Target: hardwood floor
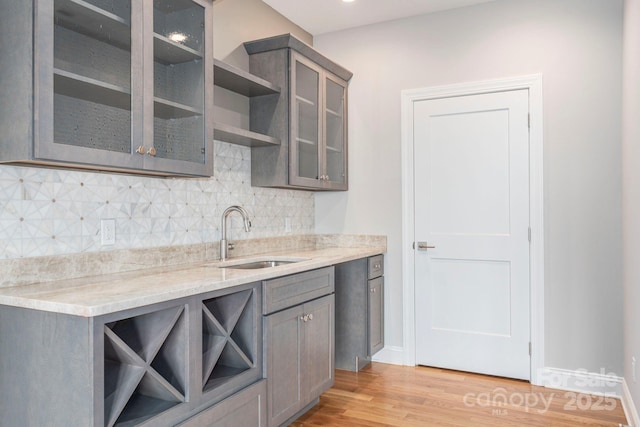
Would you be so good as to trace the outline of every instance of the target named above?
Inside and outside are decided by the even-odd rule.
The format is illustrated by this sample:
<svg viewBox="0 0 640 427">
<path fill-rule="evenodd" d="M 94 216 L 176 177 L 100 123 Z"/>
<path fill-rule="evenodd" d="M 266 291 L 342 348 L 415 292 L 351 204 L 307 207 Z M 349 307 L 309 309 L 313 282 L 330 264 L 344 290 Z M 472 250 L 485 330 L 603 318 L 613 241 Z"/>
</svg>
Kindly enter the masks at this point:
<svg viewBox="0 0 640 427">
<path fill-rule="evenodd" d="M 439 369 L 422 367 L 406 367 L 374 363 L 357 373 L 337 370 L 335 386 L 320 398 L 320 403 L 296 421 L 291 426 L 341 426 L 360 427 L 399 426 L 404 427 L 423 426 L 568 426 L 616 426 L 627 423 L 619 400 L 533 386 L 526 382 Z"/>
</svg>

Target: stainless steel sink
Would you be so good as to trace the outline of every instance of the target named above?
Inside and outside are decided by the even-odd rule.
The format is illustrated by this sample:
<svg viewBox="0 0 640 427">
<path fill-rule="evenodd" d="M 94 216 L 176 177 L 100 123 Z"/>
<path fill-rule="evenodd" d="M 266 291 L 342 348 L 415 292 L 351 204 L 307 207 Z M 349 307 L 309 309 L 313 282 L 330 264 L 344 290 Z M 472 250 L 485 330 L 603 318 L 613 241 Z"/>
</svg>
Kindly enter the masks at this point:
<svg viewBox="0 0 640 427">
<path fill-rule="evenodd" d="M 289 258 L 285 257 L 281 258 L 273 257 L 275 258 L 267 258 L 251 259 L 244 261 L 240 260 L 234 261 L 229 261 L 212 264 L 211 266 L 228 269 L 259 269 L 275 267 L 309 260 L 306 258 Z"/>
<path fill-rule="evenodd" d="M 266 260 L 264 261 L 248 262 L 248 263 L 233 265 L 224 266 L 220 266 L 220 268 L 243 269 L 256 269 L 267 268 L 294 263 L 299 261 L 270 260 Z"/>
</svg>

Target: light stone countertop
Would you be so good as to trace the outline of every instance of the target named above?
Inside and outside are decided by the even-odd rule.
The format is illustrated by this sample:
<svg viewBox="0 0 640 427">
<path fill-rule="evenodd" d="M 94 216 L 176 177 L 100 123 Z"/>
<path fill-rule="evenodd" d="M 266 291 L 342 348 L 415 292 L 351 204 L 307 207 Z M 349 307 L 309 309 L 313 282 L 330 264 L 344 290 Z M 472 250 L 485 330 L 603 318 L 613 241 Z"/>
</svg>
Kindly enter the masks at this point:
<svg viewBox="0 0 640 427">
<path fill-rule="evenodd" d="M 0 288 L 0 304 L 85 317 L 92 317 L 208 292 L 333 265 L 386 252 L 386 244 L 355 247 L 336 247 L 300 250 L 288 250 L 227 260 L 226 265 L 236 264 L 242 261 L 249 262 L 262 259 L 288 259 L 305 258 L 303 261 L 270 268 L 244 270 L 218 267 L 221 263 L 217 261 L 95 276 L 5 288 Z"/>
</svg>

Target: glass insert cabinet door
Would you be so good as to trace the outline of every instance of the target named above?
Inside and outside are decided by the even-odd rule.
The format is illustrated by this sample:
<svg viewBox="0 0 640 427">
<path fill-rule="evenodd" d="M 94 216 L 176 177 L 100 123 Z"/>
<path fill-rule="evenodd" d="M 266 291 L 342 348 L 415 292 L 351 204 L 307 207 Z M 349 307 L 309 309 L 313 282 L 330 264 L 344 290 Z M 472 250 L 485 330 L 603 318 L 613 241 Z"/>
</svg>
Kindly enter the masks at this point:
<svg viewBox="0 0 640 427">
<path fill-rule="evenodd" d="M 81 163 L 93 163 L 134 168 L 140 167 L 141 161 L 131 156 L 132 124 L 132 37 L 133 25 L 131 0 L 55 0 L 39 2 L 36 18 L 36 35 L 35 64 L 37 68 L 35 92 L 39 108 L 35 123 L 34 157 L 46 160 L 62 160 Z"/>
<path fill-rule="evenodd" d="M 35 90 L 38 106 L 34 136 L 34 157 L 41 160 L 57 160 L 99 167 L 103 166 L 169 174 L 210 175 L 212 171 L 213 47 L 210 38 L 212 26 L 212 0 L 39 0 L 36 17 L 36 41 L 34 61 L 37 72 Z"/>
<path fill-rule="evenodd" d="M 212 64 L 205 60 L 205 48 L 208 43 L 205 37 L 205 7 L 197 2 L 190 0 L 153 0 L 153 142 L 151 152 L 152 157 L 197 164 L 205 161 L 206 136 L 205 119 L 205 61 L 210 68 Z"/>
<path fill-rule="evenodd" d="M 291 126 L 289 170 L 289 184 L 302 187 L 338 190 L 347 189 L 346 168 L 346 127 L 347 83 L 322 68 L 313 62 L 295 52 L 291 52 L 292 73 L 291 78 Z"/>
<path fill-rule="evenodd" d="M 293 175 L 303 181 L 308 180 L 318 180 L 320 176 L 320 140 L 321 136 L 320 121 L 320 87 L 321 79 L 319 71 L 310 63 L 302 58 L 294 56 L 295 60 L 295 68 L 292 79 L 295 85 L 293 104 L 294 119 L 292 126 L 294 149 L 296 153 L 291 165 Z"/>
<path fill-rule="evenodd" d="M 335 183 L 338 186 L 344 185 L 346 188 L 346 163 L 347 159 L 346 154 L 346 125 L 347 121 L 346 114 L 347 96 L 346 84 L 340 80 L 331 76 L 325 76 L 325 85 L 324 131 L 325 141 L 325 173 L 324 180 L 330 185 Z"/>
</svg>

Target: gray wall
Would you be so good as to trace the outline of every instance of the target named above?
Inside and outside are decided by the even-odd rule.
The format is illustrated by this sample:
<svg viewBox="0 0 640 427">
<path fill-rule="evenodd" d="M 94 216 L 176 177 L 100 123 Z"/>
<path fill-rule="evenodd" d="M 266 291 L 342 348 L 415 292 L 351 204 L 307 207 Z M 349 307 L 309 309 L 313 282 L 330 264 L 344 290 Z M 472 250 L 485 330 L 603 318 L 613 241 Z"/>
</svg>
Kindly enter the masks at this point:
<svg viewBox="0 0 640 427">
<path fill-rule="evenodd" d="M 313 44 L 312 36 L 307 32 L 281 15 L 269 6 L 260 0 L 219 0 L 214 3 L 214 53 L 215 57 L 248 71 L 248 56 L 242 44 L 244 42 L 286 33 L 290 33 L 308 44 Z"/>
<path fill-rule="evenodd" d="M 316 36 L 314 46 L 355 73 L 350 86 L 350 192 L 316 195 L 316 232 L 386 234 L 389 238 L 386 275 L 386 332 L 388 345 L 402 347 L 401 195 L 400 90 L 541 73 L 544 81 L 545 302 L 545 366 L 622 374 L 621 179 L 621 92 L 622 0 L 500 0 L 485 4 Z"/>
<path fill-rule="evenodd" d="M 636 376 L 640 375 L 640 312 L 638 305 L 640 298 L 640 242 L 640 172 L 640 93 L 640 0 L 625 0 L 623 71 L 623 179 L 623 225 L 624 271 L 624 375 L 636 406 L 640 405 L 640 384 L 633 381 L 633 374 L 631 370 L 631 359 L 634 355 L 637 361 Z"/>
</svg>

